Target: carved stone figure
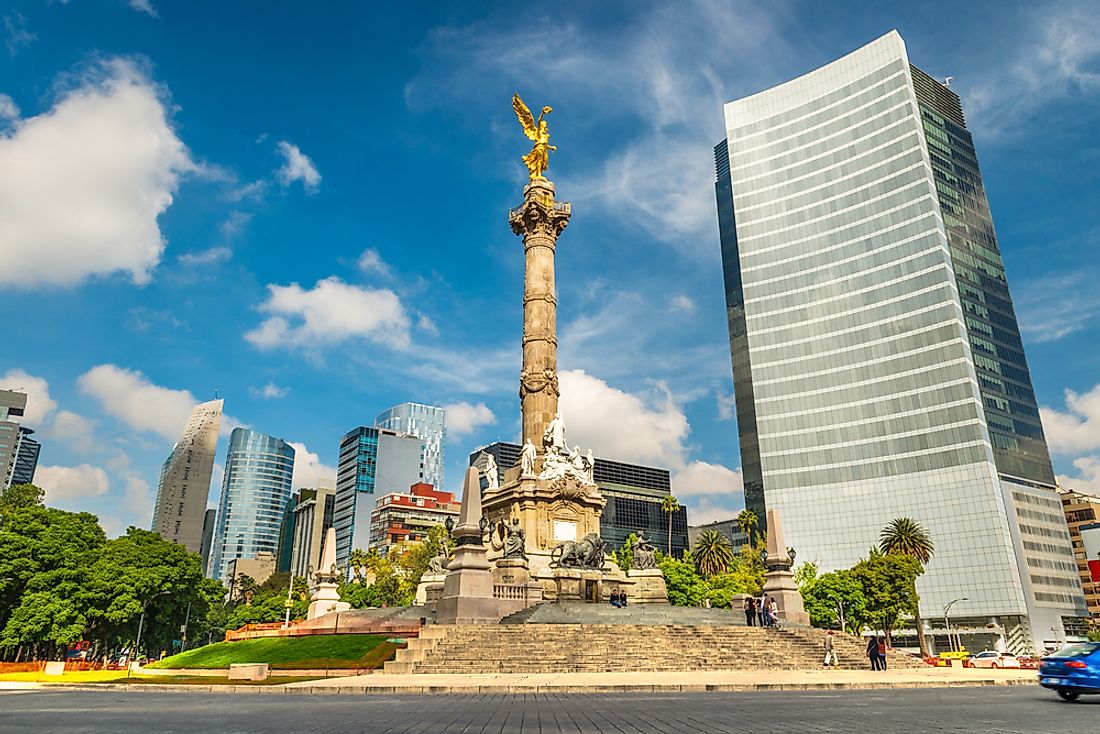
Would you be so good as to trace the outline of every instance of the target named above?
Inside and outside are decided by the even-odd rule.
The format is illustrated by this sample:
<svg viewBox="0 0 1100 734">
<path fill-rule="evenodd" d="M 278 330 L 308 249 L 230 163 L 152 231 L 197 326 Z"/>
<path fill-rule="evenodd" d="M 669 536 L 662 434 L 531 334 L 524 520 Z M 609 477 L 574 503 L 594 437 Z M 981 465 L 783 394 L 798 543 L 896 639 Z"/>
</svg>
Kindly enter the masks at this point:
<svg viewBox="0 0 1100 734">
<path fill-rule="evenodd" d="M 503 558 L 519 558 L 526 559 L 525 546 L 525 540 L 526 536 L 525 531 L 520 525 L 519 518 L 513 518 L 511 525 L 507 527 L 503 548 Z"/>
<path fill-rule="evenodd" d="M 584 464 L 584 458 L 580 451 L 579 446 L 574 446 L 572 450 L 569 453 L 569 462 L 578 473 L 584 473 L 585 469 Z"/>
<path fill-rule="evenodd" d="M 585 457 L 585 472 L 590 483 L 595 483 L 594 478 L 594 458 L 593 451 L 589 449 Z"/>
<path fill-rule="evenodd" d="M 521 451 L 521 472 L 522 476 L 533 476 L 535 473 L 535 465 L 537 457 L 537 450 L 531 440 L 527 439 Z"/>
<path fill-rule="evenodd" d="M 441 575 L 447 573 L 448 552 L 444 549 L 440 554 L 433 557 L 429 560 L 428 569 L 428 574 L 433 575 Z"/>
<path fill-rule="evenodd" d="M 526 136 L 535 143 L 532 150 L 526 155 L 522 159 L 529 172 L 529 176 L 532 181 L 544 178 L 543 173 L 548 167 L 548 155 L 549 151 L 557 150 L 555 146 L 549 144 L 550 137 L 545 116 L 552 112 L 552 108 L 544 105 L 537 121 L 516 92 L 512 100 L 514 110 Z"/>
<path fill-rule="evenodd" d="M 575 568 L 601 569 L 605 561 L 605 545 L 597 533 L 588 533 L 581 541 L 564 541 L 551 550 L 551 565 Z"/>
<path fill-rule="evenodd" d="M 486 492 L 491 492 L 499 489 L 499 484 L 498 467 L 492 454 L 485 453 L 481 454 L 486 457 L 486 467 L 484 472 L 487 482 Z"/>
<path fill-rule="evenodd" d="M 554 417 L 547 426 L 543 436 L 543 444 L 548 454 L 552 453 L 562 455 L 568 451 L 565 436 L 565 425 L 559 413 L 555 413 Z"/>
<path fill-rule="evenodd" d="M 639 570 L 648 570 L 657 568 L 656 557 L 655 553 L 656 549 L 652 542 L 645 537 L 644 531 L 639 531 L 637 538 L 632 546 L 633 558 L 633 568 Z"/>
</svg>

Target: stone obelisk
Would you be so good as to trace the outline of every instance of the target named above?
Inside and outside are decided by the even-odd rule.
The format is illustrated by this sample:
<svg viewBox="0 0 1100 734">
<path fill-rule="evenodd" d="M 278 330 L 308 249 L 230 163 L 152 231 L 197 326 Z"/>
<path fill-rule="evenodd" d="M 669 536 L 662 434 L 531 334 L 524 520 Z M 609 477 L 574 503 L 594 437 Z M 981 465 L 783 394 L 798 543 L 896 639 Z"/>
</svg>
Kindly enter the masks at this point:
<svg viewBox="0 0 1100 734">
<path fill-rule="evenodd" d="M 557 238 L 567 225 L 571 213 L 569 204 L 555 201 L 553 183 L 542 177 L 530 181 L 524 190 L 524 203 L 510 212 L 509 221 L 514 233 L 523 237 L 525 253 L 525 279 L 523 309 L 522 366 L 519 391 L 522 417 L 522 435 L 524 442 L 530 440 L 537 447 L 542 445 L 543 433 L 557 411 L 559 392 L 557 369 L 555 250 Z"/>
</svg>

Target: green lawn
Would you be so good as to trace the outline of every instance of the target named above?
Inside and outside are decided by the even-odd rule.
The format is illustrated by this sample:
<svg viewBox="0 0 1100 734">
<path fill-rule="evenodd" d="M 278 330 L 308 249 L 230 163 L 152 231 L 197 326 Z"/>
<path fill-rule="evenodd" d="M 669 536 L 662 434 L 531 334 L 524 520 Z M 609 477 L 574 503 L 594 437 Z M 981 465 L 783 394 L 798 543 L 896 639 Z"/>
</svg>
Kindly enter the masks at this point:
<svg viewBox="0 0 1100 734">
<path fill-rule="evenodd" d="M 218 643 L 190 650 L 167 658 L 148 667 L 155 668 L 168 668 L 223 669 L 234 663 L 269 663 L 271 670 L 286 669 L 353 668 L 368 669 L 378 668 L 393 657 L 400 645 L 386 641 L 387 637 L 383 635 L 353 634 L 317 635 L 301 637 L 277 637 Z"/>
</svg>

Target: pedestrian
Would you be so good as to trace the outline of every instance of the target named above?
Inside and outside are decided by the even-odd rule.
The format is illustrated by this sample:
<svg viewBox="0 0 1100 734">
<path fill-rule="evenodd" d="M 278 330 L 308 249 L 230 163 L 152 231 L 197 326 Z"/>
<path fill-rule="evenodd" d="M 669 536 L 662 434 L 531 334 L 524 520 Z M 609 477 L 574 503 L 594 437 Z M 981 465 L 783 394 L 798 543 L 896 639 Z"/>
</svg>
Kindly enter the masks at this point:
<svg viewBox="0 0 1100 734">
<path fill-rule="evenodd" d="M 866 650 L 866 654 L 870 662 L 871 670 L 879 671 L 878 644 L 877 639 L 874 635 L 868 638 Z"/>
<path fill-rule="evenodd" d="M 708 597 L 706 598 L 705 598 L 703 603 L 703 607 L 708 609 L 712 608 L 712 604 L 710 598 Z"/>
<path fill-rule="evenodd" d="M 766 611 L 765 604 L 766 598 L 762 592 L 760 599 L 756 599 L 756 603 L 758 622 L 761 627 L 766 626 Z"/>
<path fill-rule="evenodd" d="M 613 589 L 612 593 L 610 595 L 610 604 L 614 607 L 619 607 L 619 595 L 617 589 Z"/>
<path fill-rule="evenodd" d="M 838 667 L 834 646 L 834 634 L 832 630 L 828 630 L 824 640 L 824 667 Z"/>
<path fill-rule="evenodd" d="M 757 616 L 755 599 L 751 596 L 746 596 L 743 607 L 746 619 L 747 626 L 755 626 Z"/>
<path fill-rule="evenodd" d="M 620 608 L 625 608 L 627 605 L 627 595 L 625 591 L 620 590 L 619 600 L 620 604 Z"/>
<path fill-rule="evenodd" d="M 770 617 L 772 626 L 778 626 L 779 612 L 777 603 L 773 596 L 769 602 L 769 617 Z"/>
<path fill-rule="evenodd" d="M 879 669 L 884 671 L 887 670 L 887 647 L 886 638 L 883 636 L 878 639 L 876 652 L 878 657 Z"/>
</svg>

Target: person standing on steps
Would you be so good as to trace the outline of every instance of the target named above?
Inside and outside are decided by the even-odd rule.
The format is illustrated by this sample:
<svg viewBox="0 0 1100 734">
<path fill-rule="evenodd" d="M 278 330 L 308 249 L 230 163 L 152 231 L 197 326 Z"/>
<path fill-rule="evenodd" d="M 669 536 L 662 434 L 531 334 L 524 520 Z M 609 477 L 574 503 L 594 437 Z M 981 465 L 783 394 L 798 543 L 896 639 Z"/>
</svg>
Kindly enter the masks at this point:
<svg viewBox="0 0 1100 734">
<path fill-rule="evenodd" d="M 887 670 L 887 646 L 886 639 L 884 636 L 878 638 L 877 647 L 877 652 L 879 667 L 879 669 L 884 671 Z"/>
<path fill-rule="evenodd" d="M 832 630 L 828 630 L 824 639 L 824 667 L 838 667 L 838 663 L 835 652 L 834 645 L 834 634 Z"/>
<path fill-rule="evenodd" d="M 776 600 L 773 597 L 769 599 L 768 616 L 769 616 L 773 627 L 778 626 L 779 618 L 779 612 Z"/>
<path fill-rule="evenodd" d="M 760 598 L 756 600 L 757 616 L 759 625 L 762 627 L 766 626 L 766 598 L 762 591 Z"/>
<path fill-rule="evenodd" d="M 747 626 L 755 626 L 757 614 L 755 598 L 750 595 L 745 598 L 743 606 L 743 610 L 745 614 Z"/>
<path fill-rule="evenodd" d="M 878 643 L 876 636 L 872 636 L 868 638 L 866 654 L 869 659 L 871 667 L 871 670 L 879 670 Z"/>
</svg>

